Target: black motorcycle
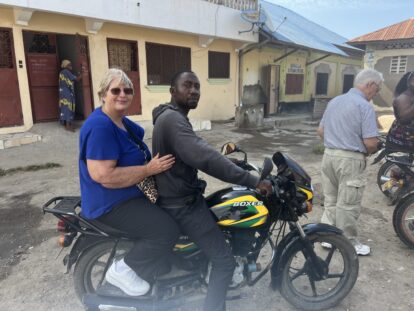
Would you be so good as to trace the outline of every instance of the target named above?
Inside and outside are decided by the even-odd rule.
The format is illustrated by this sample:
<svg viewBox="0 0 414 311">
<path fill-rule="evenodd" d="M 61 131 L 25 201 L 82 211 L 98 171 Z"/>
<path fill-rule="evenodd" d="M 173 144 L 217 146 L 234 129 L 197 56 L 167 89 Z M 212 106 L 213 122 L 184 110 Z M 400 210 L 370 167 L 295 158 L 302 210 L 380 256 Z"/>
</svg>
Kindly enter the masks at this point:
<svg viewBox="0 0 414 311">
<path fill-rule="evenodd" d="M 400 240 L 406 244 L 409 248 L 414 248 L 414 166 L 413 162 L 414 158 L 414 151 L 395 146 L 391 146 L 387 143 L 375 159 L 373 165 L 385 158 L 385 161 L 379 169 L 377 177 L 377 182 L 380 189 L 391 201 L 391 205 L 396 204 L 393 214 L 392 220 L 394 229 Z"/>
<path fill-rule="evenodd" d="M 208 206 L 232 249 L 237 264 L 230 287 L 229 296 L 236 297 L 233 293 L 243 286 L 253 286 L 267 273 L 271 273 L 271 285 L 274 290 L 279 290 L 285 299 L 298 308 L 304 310 L 323 310 L 333 307 L 346 297 L 353 287 L 358 276 L 359 264 L 355 249 L 338 228 L 325 224 L 307 224 L 302 226 L 299 222 L 300 217 L 311 211 L 313 194 L 310 177 L 294 160 L 282 153 L 276 152 L 272 159 L 277 168 L 277 175 L 271 175 L 273 167 L 272 161 L 266 158 L 261 169 L 247 162 L 247 155 L 232 143 L 228 143 L 222 149 L 223 153 L 243 152 L 245 156 L 243 160 L 234 160 L 237 164 L 246 169 L 258 172 L 262 179 L 267 178 L 272 182 L 273 190 L 270 196 L 266 197 L 255 191 L 241 186 L 233 186 L 222 189 L 207 197 Z M 82 218 L 80 197 L 58 197 L 50 200 L 43 207 L 43 211 L 59 218 L 59 230 L 65 234 L 61 238 L 61 243 L 65 248 L 75 242 L 64 260 L 68 273 L 74 265 L 74 283 L 76 292 L 87 310 L 170 310 L 203 298 L 208 284 L 210 264 L 200 249 L 185 236 L 180 238 L 170 259 L 172 270 L 167 274 L 156 279 L 149 293 L 140 297 L 129 297 L 117 288 L 105 282 L 105 274 L 114 259 L 122 258 L 134 241 L 124 233 Z M 322 241 L 332 245 L 328 251 L 321 246 Z M 260 262 L 267 257 L 266 263 Z"/>
<path fill-rule="evenodd" d="M 382 193 L 390 199 L 392 205 L 396 204 L 401 198 L 411 191 L 411 187 L 414 176 L 414 171 L 412 170 L 414 157 L 413 151 L 386 143 L 374 160 L 372 164 L 378 163 L 385 158 L 385 162 L 381 166 L 377 175 L 377 184 Z"/>
</svg>

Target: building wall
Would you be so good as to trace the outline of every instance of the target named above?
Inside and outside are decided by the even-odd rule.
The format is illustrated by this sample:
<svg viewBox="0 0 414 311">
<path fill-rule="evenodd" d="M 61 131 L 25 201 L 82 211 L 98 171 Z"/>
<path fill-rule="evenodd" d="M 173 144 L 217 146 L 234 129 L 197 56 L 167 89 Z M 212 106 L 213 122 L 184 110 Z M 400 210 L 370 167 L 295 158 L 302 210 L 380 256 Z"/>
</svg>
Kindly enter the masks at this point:
<svg viewBox="0 0 414 311">
<path fill-rule="evenodd" d="M 110 22 L 148 28 L 153 28 L 167 31 L 172 29 L 180 32 L 196 34 L 209 37 L 220 38 L 249 42 L 257 42 L 257 32 L 238 32 L 250 28 L 250 23 L 240 18 L 240 11 L 235 9 L 201 0 L 142 0 L 138 1 L 124 0 L 69 0 L 0 0 L 0 5 L 14 6 L 19 9 L 42 12 L 48 12 L 59 15 L 67 15 L 83 17 L 91 22 Z"/>
<path fill-rule="evenodd" d="M 16 65 L 20 59 L 23 63 L 23 68 L 19 68 L 17 65 L 17 72 L 22 109 L 23 119 L 24 125 L 8 128 L 0 128 L 0 134 L 9 133 L 15 133 L 19 132 L 26 131 L 33 125 L 32 112 L 30 101 L 28 78 L 26 68 L 22 34 L 21 27 L 17 27 L 13 26 L 14 21 L 13 12 L 12 10 L 3 8 L 0 7 L 0 27 L 13 28 L 13 37 L 15 54 L 16 60 Z"/>
<path fill-rule="evenodd" d="M 414 48 L 402 48 L 384 49 L 384 43 L 378 43 L 376 44 L 368 44 L 366 48 L 366 53 L 364 59 L 364 66 L 367 68 L 373 68 L 383 73 L 384 79 L 384 84 L 378 96 L 373 100 L 376 105 L 386 107 L 391 107 L 394 96 L 394 91 L 397 84 L 404 74 L 405 73 L 390 73 L 391 58 L 394 56 L 407 56 L 407 71 L 414 71 Z M 414 40 L 410 40 L 411 46 L 414 44 Z M 398 44 L 398 41 L 394 42 Z"/>
<path fill-rule="evenodd" d="M 287 56 L 275 62 L 275 60 L 289 52 L 292 48 L 274 48 L 266 47 L 261 49 L 252 51 L 244 55 L 242 59 L 241 72 L 242 85 L 262 84 L 263 77 L 261 75 L 265 66 L 272 64 L 280 65 L 279 102 L 290 103 L 310 101 L 315 95 L 317 67 L 323 64 L 329 67 L 330 75 L 329 73 L 328 90 L 327 95 L 318 97 L 327 98 L 336 96 L 342 93 L 343 81 L 343 73 L 352 71 L 356 73 L 362 68 L 363 64 L 362 55 L 360 59 L 356 58 L 336 56 L 330 56 L 322 60 L 309 65 L 305 64 L 323 56 L 324 54 L 316 52 L 300 50 Z M 292 68 L 303 72 L 304 76 L 303 92 L 300 94 L 289 95 L 285 94 L 286 86 L 286 75 Z"/>
<path fill-rule="evenodd" d="M 138 41 L 138 58 L 140 77 L 142 115 L 131 117 L 135 120 L 152 120 L 151 110 L 159 104 L 167 102 L 170 98 L 168 86 L 148 86 L 145 47 L 145 42 L 159 43 L 187 47 L 191 48 L 191 61 L 192 69 L 199 77 L 201 84 L 201 98 L 198 109 L 190 113 L 190 117 L 198 119 L 221 120 L 233 117 L 235 109 L 235 100 L 237 96 L 237 56 L 236 49 L 240 43 L 224 39 L 216 39 L 206 48 L 199 46 L 199 36 L 174 32 L 109 23 L 105 23 L 100 31 L 95 35 L 87 33 L 85 29 L 85 22 L 82 18 L 35 11 L 28 26 L 14 25 L 13 9 L 0 8 L 0 26 L 13 28 L 14 41 L 16 56 L 16 64 L 19 60 L 23 61 L 24 67 L 18 69 L 18 77 L 25 125 L 21 127 L 0 129 L 0 133 L 8 133 L 28 130 L 33 125 L 31 108 L 29 88 L 23 43 L 23 30 L 50 32 L 61 34 L 79 34 L 88 37 L 90 58 L 90 69 L 92 81 L 92 87 L 95 101 L 94 106 L 99 106 L 97 92 L 101 78 L 108 67 L 107 44 L 107 38 L 112 38 Z M 208 50 L 230 53 L 230 79 L 208 79 Z"/>
</svg>

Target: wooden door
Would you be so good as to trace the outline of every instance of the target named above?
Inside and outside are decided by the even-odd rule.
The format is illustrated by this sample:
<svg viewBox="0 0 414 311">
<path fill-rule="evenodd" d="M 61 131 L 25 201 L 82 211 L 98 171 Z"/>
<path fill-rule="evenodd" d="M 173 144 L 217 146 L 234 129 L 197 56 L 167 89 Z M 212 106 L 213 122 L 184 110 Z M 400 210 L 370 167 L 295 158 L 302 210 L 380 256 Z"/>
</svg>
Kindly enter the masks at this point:
<svg viewBox="0 0 414 311">
<path fill-rule="evenodd" d="M 141 107 L 140 84 L 140 77 L 138 67 L 138 53 L 137 42 L 133 41 L 122 40 L 114 39 L 107 39 L 108 57 L 109 68 L 116 67 L 122 69 L 128 76 L 132 82 L 134 87 L 134 97 L 131 105 L 127 112 L 128 115 L 136 115 L 142 113 Z"/>
<path fill-rule="evenodd" d="M 280 65 L 268 65 L 265 70 L 265 76 L 266 84 L 265 86 L 267 98 L 268 96 L 268 101 L 265 107 L 265 117 L 272 114 L 276 114 L 278 110 L 279 96 L 279 85 Z"/>
<path fill-rule="evenodd" d="M 59 67 L 56 51 L 56 34 L 34 33 L 25 32 L 26 37 L 25 42 L 27 42 L 26 51 L 27 67 L 29 79 L 29 83 L 34 122 L 38 122 L 56 120 L 59 118 L 59 87 L 58 83 Z"/>
<path fill-rule="evenodd" d="M 0 127 L 23 125 L 23 120 L 19 89 L 16 66 L 12 33 L 12 29 L 0 28 Z"/>
<path fill-rule="evenodd" d="M 90 115 L 93 110 L 93 98 L 89 61 L 89 54 L 87 38 L 82 36 L 76 35 L 76 66 L 78 70 L 82 74 L 82 78 L 79 83 L 82 89 L 83 105 L 83 113 L 85 119 Z"/>
</svg>

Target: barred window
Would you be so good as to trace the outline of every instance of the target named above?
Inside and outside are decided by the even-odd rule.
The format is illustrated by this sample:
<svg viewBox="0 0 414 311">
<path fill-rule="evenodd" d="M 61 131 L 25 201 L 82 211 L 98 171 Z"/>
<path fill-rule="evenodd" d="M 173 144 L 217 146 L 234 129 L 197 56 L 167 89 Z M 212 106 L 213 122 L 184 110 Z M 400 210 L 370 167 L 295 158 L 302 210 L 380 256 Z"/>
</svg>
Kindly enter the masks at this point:
<svg viewBox="0 0 414 311">
<path fill-rule="evenodd" d="M 346 93 L 353 87 L 354 79 L 355 76 L 351 74 L 346 74 L 344 75 L 343 84 L 343 88 L 342 93 Z"/>
<path fill-rule="evenodd" d="M 220 52 L 209 51 L 208 54 L 208 64 L 209 78 L 222 78 L 226 79 L 230 78 L 230 53 Z"/>
<path fill-rule="evenodd" d="M 184 47 L 174 46 L 152 43 L 146 43 L 147 76 L 148 85 L 169 85 L 174 74 L 180 71 L 191 70 L 191 49 Z"/>
<path fill-rule="evenodd" d="M 303 87 L 304 75 L 302 74 L 287 74 L 286 77 L 286 83 L 285 94 L 288 95 L 302 94 L 303 92 Z"/>
<path fill-rule="evenodd" d="M 138 71 L 138 64 L 137 55 L 138 57 L 137 43 L 133 41 L 122 40 L 116 39 L 107 39 L 108 52 L 109 68 L 116 67 L 121 69 L 126 72 L 134 71 Z"/>
<path fill-rule="evenodd" d="M 13 45 L 11 34 L 11 30 L 6 30 L 0 29 L 0 68 L 13 68 L 12 43 Z"/>
<path fill-rule="evenodd" d="M 317 73 L 316 82 L 316 89 L 315 94 L 318 95 L 327 95 L 328 85 L 329 74 L 327 73 Z"/>
<path fill-rule="evenodd" d="M 390 69 L 390 73 L 395 74 L 402 74 L 406 73 L 407 65 L 407 56 L 393 56 L 391 59 Z"/>
</svg>

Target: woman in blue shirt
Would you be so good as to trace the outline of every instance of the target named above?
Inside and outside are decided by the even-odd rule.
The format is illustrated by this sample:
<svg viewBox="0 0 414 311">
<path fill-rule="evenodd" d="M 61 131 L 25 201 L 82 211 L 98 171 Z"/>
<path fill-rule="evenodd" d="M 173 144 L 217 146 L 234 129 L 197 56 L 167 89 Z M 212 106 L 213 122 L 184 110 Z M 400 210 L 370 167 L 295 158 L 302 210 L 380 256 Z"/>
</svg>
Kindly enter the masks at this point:
<svg viewBox="0 0 414 311">
<path fill-rule="evenodd" d="M 116 69 L 109 69 L 102 80 L 98 93 L 102 106 L 94 111 L 85 122 L 80 131 L 80 149 L 79 168 L 83 216 L 128 233 L 132 237 L 137 238 L 136 243 L 124 259 L 114 262 L 110 267 L 106 275 L 106 281 L 120 288 L 128 295 L 137 296 L 145 294 L 150 288 L 149 284 L 155 276 L 164 273 L 168 270 L 167 258 L 173 247 L 179 235 L 179 229 L 169 215 L 148 200 L 136 185 L 146 177 L 160 173 L 171 168 L 175 160 L 170 154 L 160 158 L 158 154 L 147 163 L 145 159 L 151 158 L 148 147 L 142 142 L 146 150 L 142 150 L 136 144 L 128 131 L 132 131 L 135 137 L 142 141 L 144 135 L 144 129 L 125 117 L 127 110 L 131 105 L 134 92 L 132 82 L 122 70 Z"/>
</svg>

